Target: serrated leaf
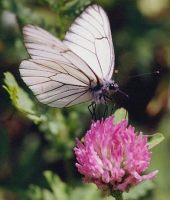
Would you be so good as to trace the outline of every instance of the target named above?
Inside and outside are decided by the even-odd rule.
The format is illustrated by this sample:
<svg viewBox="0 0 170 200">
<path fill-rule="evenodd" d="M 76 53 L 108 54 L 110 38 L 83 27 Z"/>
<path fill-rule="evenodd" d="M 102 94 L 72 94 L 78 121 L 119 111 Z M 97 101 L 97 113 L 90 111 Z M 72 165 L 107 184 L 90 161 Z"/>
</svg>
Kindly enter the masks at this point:
<svg viewBox="0 0 170 200">
<path fill-rule="evenodd" d="M 7 91 L 9 95 L 13 105 L 21 112 L 23 113 L 30 119 L 36 123 L 40 122 L 41 120 L 41 119 L 38 115 L 35 109 L 35 105 L 33 101 L 29 98 L 28 94 L 21 88 L 19 86 L 16 81 L 14 77 L 10 72 L 7 72 L 3 74 L 5 75 L 4 81 L 5 85 L 3 85 L 3 88 Z"/>
<path fill-rule="evenodd" d="M 116 124 L 120 122 L 124 119 L 128 120 L 128 113 L 126 109 L 122 108 L 118 109 L 117 109 L 114 114 L 114 121 Z"/>
<path fill-rule="evenodd" d="M 156 133 L 156 134 L 149 136 L 148 135 L 149 140 L 148 145 L 149 145 L 149 149 L 151 149 L 156 146 L 164 140 L 164 138 L 163 134 L 159 133 Z"/>
</svg>

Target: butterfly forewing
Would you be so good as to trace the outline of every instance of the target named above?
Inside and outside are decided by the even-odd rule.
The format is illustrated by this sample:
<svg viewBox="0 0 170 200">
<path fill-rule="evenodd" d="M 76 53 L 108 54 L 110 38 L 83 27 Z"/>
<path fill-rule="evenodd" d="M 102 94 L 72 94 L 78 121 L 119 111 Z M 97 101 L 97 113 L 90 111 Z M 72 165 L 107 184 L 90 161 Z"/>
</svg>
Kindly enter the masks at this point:
<svg viewBox="0 0 170 200">
<path fill-rule="evenodd" d="M 99 5 L 94 5 L 87 8 L 75 21 L 70 28 L 65 37 L 64 42 L 70 49 L 84 60 L 95 72 L 100 79 L 110 80 L 112 76 L 114 67 L 114 53 L 111 34 L 110 29 L 108 18 L 104 11 Z"/>
</svg>

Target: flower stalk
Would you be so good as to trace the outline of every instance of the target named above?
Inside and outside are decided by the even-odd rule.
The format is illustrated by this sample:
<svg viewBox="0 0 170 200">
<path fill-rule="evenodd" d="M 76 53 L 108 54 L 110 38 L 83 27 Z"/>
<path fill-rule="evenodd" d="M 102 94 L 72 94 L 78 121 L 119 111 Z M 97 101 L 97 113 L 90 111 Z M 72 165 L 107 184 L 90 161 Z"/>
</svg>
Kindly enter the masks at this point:
<svg viewBox="0 0 170 200">
<path fill-rule="evenodd" d="M 116 191 L 112 191 L 111 194 L 115 199 L 116 200 L 123 200 L 123 192 L 119 190 L 114 190 Z"/>
</svg>

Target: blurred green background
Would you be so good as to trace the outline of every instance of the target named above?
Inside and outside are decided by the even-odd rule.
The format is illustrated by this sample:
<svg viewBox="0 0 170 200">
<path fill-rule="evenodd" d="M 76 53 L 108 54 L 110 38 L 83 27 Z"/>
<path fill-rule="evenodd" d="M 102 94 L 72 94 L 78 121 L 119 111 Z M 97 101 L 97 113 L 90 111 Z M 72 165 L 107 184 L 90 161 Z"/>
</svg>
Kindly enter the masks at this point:
<svg viewBox="0 0 170 200">
<path fill-rule="evenodd" d="M 99 0 L 97 1 L 85 0 L 2 0 L 0 2 L 0 200 L 13 200 L 17 199 L 40 200 L 65 200 L 69 199 L 94 200 L 100 199 L 100 193 L 94 185 L 86 185 L 82 183 L 82 180 L 75 167 L 75 159 L 73 153 L 73 148 L 75 145 L 75 137 L 81 138 L 90 125 L 90 116 L 86 104 L 84 104 L 65 109 L 50 108 L 37 102 L 35 98 L 23 82 L 20 77 L 18 68 L 21 61 L 29 57 L 23 45 L 22 28 L 25 24 L 30 24 L 37 25 L 47 30 L 63 40 L 65 33 L 73 21 L 89 4 L 96 3 L 100 4 L 106 11 L 110 21 L 116 58 L 115 65 L 119 72 L 116 76 L 122 90 L 129 94 L 129 99 L 122 98 L 117 105 L 125 107 L 129 113 L 130 123 L 148 135 L 158 132 L 164 133 L 165 139 L 160 145 L 153 149 L 152 162 L 150 169 L 159 169 L 159 174 L 153 183 L 149 182 L 142 185 L 138 188 L 134 188 L 127 199 L 162 200 L 170 200 L 170 102 L 170 0 Z M 152 75 L 146 75 L 134 78 L 129 78 L 144 73 L 152 73 Z M 154 74 L 157 70 L 161 71 L 159 75 Z"/>
</svg>

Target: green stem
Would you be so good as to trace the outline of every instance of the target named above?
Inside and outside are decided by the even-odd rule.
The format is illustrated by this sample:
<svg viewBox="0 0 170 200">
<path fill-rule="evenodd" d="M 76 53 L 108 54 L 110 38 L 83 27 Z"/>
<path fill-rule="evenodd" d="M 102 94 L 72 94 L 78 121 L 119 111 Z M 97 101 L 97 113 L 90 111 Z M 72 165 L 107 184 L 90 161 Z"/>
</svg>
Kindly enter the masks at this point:
<svg viewBox="0 0 170 200">
<path fill-rule="evenodd" d="M 112 191 L 111 194 L 116 200 L 123 200 L 123 192 L 119 190 L 114 190 L 116 191 Z"/>
</svg>

